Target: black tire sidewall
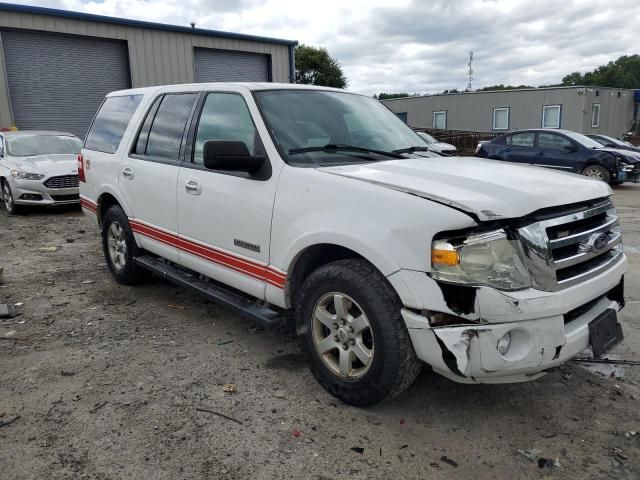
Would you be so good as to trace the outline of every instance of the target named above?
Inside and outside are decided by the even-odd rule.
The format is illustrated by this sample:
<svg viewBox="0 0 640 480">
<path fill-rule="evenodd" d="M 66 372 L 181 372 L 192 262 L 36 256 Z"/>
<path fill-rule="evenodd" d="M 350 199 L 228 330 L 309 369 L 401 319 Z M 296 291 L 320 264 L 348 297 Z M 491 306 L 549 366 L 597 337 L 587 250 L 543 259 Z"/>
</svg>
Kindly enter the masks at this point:
<svg viewBox="0 0 640 480">
<path fill-rule="evenodd" d="M 141 268 L 135 262 L 134 258 L 138 251 L 138 248 L 126 215 L 120 206 L 113 206 L 108 209 L 103 218 L 101 234 L 104 257 L 108 267 L 117 282 L 126 285 L 137 283 L 140 279 L 140 272 Z M 118 223 L 124 232 L 127 249 L 125 267 L 120 270 L 116 269 L 111 260 L 108 249 L 108 231 L 112 223 Z"/>
<path fill-rule="evenodd" d="M 302 348 L 309 359 L 312 372 L 318 381 L 332 394 L 346 403 L 359 406 L 373 405 L 392 395 L 397 381 L 397 371 L 402 368 L 400 351 L 402 338 L 398 336 L 398 328 L 405 329 L 404 322 L 401 316 L 401 303 L 384 278 L 368 262 L 353 260 L 367 266 L 369 274 L 364 276 L 356 269 L 350 268 L 342 262 L 335 262 L 322 267 L 311 274 L 304 283 L 300 297 L 296 318 L 297 331 Z M 339 377 L 326 366 L 315 348 L 311 326 L 315 307 L 322 296 L 331 292 L 337 292 L 345 294 L 354 299 L 365 313 L 370 323 L 374 338 L 374 356 L 370 368 L 362 377 L 352 380 L 346 380 Z M 408 333 L 405 339 L 408 342 Z"/>
<path fill-rule="evenodd" d="M 15 197 L 13 196 L 13 192 L 9 184 L 6 180 L 3 180 L 0 188 L 3 190 L 0 192 L 2 195 L 2 201 L 5 211 L 7 211 L 8 215 L 14 215 L 18 213 L 20 209 L 15 202 Z M 4 201 L 4 190 L 5 186 L 9 191 L 10 195 L 12 199 L 12 210 L 8 209 Z"/>
</svg>

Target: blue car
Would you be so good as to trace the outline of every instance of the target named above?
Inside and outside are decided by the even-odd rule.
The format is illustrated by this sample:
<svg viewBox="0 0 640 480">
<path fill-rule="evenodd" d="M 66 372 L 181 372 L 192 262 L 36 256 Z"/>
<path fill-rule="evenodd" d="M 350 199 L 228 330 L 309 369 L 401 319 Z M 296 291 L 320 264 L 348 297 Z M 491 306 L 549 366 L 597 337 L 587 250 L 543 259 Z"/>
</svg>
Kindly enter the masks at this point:
<svg viewBox="0 0 640 480">
<path fill-rule="evenodd" d="M 636 153 L 640 154 L 640 147 L 635 146 L 629 142 L 604 135 L 598 134 L 587 134 L 586 136 L 594 140 L 602 145 L 606 147 L 625 150 L 632 151 Z"/>
<path fill-rule="evenodd" d="M 566 171 L 584 175 L 612 184 L 620 184 L 626 181 L 640 182 L 640 156 L 632 151 L 606 147 L 585 135 L 566 130 L 532 129 L 509 132 L 488 142 L 479 142 L 474 156 Z"/>
</svg>

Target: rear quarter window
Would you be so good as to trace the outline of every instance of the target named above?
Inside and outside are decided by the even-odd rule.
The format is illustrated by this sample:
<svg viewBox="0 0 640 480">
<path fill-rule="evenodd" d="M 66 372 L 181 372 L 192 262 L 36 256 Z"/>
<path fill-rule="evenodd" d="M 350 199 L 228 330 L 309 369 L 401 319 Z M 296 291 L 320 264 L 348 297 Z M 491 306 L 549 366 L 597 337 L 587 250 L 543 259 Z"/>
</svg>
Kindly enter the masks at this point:
<svg viewBox="0 0 640 480">
<path fill-rule="evenodd" d="M 102 152 L 111 154 L 116 152 L 128 125 L 134 113 L 142 99 L 142 95 L 130 95 L 126 96 L 107 97 L 100 108 L 88 133 L 85 143 L 84 148 L 90 150 Z"/>
</svg>

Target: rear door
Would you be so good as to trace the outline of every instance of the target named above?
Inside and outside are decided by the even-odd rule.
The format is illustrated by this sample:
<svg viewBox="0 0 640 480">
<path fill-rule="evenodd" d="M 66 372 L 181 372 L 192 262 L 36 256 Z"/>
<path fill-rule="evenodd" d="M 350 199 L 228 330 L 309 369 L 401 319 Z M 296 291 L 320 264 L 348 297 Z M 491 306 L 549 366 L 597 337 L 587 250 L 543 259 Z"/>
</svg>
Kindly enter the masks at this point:
<svg viewBox="0 0 640 480">
<path fill-rule="evenodd" d="M 130 150 L 124 157 L 119 174 L 119 188 L 129 208 L 130 222 L 141 246 L 150 251 L 173 261 L 178 261 L 178 251 L 176 247 L 178 229 L 176 199 L 176 185 L 178 176 L 180 159 L 184 148 L 184 136 L 187 124 L 192 114 L 199 94 L 195 92 L 161 94 L 153 101 L 134 140 Z"/>
<path fill-rule="evenodd" d="M 498 156 L 503 160 L 516 163 L 531 164 L 534 153 L 535 132 L 517 132 L 505 137 L 505 143 Z"/>
<path fill-rule="evenodd" d="M 576 171 L 580 165 L 580 156 L 578 146 L 568 138 L 555 132 L 539 132 L 537 136 L 535 156 L 532 163 L 533 165 L 551 168 L 559 170 Z"/>
<path fill-rule="evenodd" d="M 180 256 L 180 264 L 259 298 L 264 298 L 267 282 L 282 289 L 283 280 L 269 269 L 269 255 L 272 212 L 277 183 L 277 172 L 270 172 L 259 179 L 245 173 L 205 169 L 203 162 L 203 145 L 208 140 L 244 142 L 253 155 L 267 156 L 252 117 L 258 115 L 256 105 L 242 95 L 234 92 L 210 92 L 203 98 L 200 116 L 193 128 L 193 150 L 180 169 L 177 187 L 179 230 L 183 244 Z"/>
</svg>

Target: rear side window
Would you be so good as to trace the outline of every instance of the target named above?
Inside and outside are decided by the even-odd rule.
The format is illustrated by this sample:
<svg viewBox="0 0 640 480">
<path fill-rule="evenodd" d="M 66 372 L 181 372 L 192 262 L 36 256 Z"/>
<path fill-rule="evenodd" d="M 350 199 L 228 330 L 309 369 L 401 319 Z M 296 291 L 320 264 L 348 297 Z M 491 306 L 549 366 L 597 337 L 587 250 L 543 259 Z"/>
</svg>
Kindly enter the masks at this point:
<svg viewBox="0 0 640 480">
<path fill-rule="evenodd" d="M 107 97 L 101 107 L 87 135 L 84 147 L 89 150 L 97 151 L 111 154 L 116 152 L 131 118 L 142 98 L 142 95 L 131 95 L 127 96 Z"/>
<path fill-rule="evenodd" d="M 534 141 L 534 133 L 525 132 L 521 133 L 514 134 L 506 138 L 506 143 L 509 145 L 525 147 L 533 147 Z"/>
<path fill-rule="evenodd" d="M 138 152 L 147 156 L 170 160 L 177 160 L 179 156 L 180 147 L 187 121 L 197 97 L 196 93 L 188 93 L 186 94 L 169 94 L 165 95 L 161 102 L 153 119 L 146 144 L 146 149 L 144 153 Z"/>
</svg>

